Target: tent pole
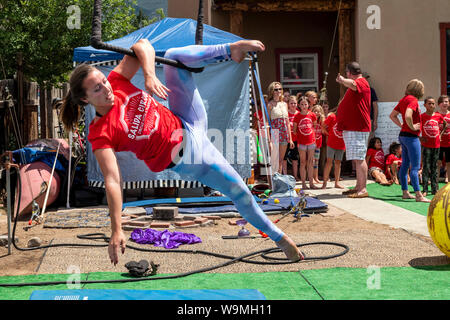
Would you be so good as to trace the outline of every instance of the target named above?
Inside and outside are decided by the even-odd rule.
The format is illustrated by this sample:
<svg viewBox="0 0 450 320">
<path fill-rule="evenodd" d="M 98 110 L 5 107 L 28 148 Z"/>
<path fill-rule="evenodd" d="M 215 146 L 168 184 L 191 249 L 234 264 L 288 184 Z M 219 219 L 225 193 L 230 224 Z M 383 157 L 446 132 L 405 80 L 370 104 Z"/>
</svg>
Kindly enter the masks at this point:
<svg viewBox="0 0 450 320">
<path fill-rule="evenodd" d="M 255 77 L 257 80 L 258 87 L 260 94 L 261 103 L 265 106 L 265 105 L 262 88 L 261 87 L 259 75 L 259 70 L 257 58 L 254 55 L 253 59 L 254 67 Z M 273 183 L 272 178 L 272 172 L 268 175 L 269 179 L 268 180 L 270 188 L 272 188 Z M 266 115 L 264 111 L 266 111 L 267 110 L 263 110 L 263 120 L 266 132 L 268 134 L 266 126 Z M 269 161 L 271 162 L 270 151 L 270 146 L 268 147 L 269 151 L 268 153 L 269 157 Z M 269 138 L 270 138 L 270 134 L 265 136 Z M 267 164 L 265 164 L 266 165 L 266 169 L 268 172 L 267 168 Z M 269 127 L 271 127 L 270 123 L 269 122 Z M 271 170 L 273 169 L 271 166 Z"/>
</svg>

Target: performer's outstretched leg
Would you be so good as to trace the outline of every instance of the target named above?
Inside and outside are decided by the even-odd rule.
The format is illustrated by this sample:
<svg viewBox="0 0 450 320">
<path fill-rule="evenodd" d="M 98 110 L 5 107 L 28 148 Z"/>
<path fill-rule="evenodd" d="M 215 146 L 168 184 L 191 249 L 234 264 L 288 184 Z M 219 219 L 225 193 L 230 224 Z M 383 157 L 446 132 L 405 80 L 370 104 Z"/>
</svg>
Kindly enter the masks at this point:
<svg viewBox="0 0 450 320">
<path fill-rule="evenodd" d="M 244 219 L 260 230 L 267 234 L 285 253 L 290 260 L 296 261 L 303 258 L 295 243 L 269 220 L 257 203 L 240 176 L 212 144 L 207 137 L 207 117 L 204 105 L 190 72 L 165 65 L 166 86 L 170 89 L 169 98 L 170 109 L 184 121 L 186 131 L 185 136 L 184 156 L 176 166 L 172 169 L 188 180 L 197 180 L 208 186 L 221 192 L 231 199 Z M 243 41 L 238 43 L 210 46 L 193 46 L 171 49 L 166 53 L 165 57 L 179 61 L 190 67 L 202 67 L 216 58 L 231 58 L 237 62 L 241 62 L 247 51 L 255 51 L 264 46 L 258 41 Z"/>
</svg>

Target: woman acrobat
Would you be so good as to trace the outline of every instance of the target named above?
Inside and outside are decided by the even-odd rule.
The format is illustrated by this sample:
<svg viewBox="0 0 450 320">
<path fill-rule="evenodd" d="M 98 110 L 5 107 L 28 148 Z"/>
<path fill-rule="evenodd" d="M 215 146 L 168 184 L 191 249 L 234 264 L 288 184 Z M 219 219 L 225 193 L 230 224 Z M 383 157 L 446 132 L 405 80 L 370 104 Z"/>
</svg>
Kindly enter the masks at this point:
<svg viewBox="0 0 450 320">
<path fill-rule="evenodd" d="M 186 180 L 196 180 L 221 192 L 231 198 L 243 218 L 270 237 L 291 261 L 298 261 L 304 258 L 294 242 L 268 219 L 256 202 L 243 180 L 207 138 L 207 114 L 191 73 L 186 70 L 164 65 L 165 85 L 155 76 L 155 51 L 148 40 L 140 40 L 131 47 L 137 57 L 125 56 L 116 68 L 106 77 L 94 67 L 84 64 L 77 67 L 70 77 L 70 89 L 64 100 L 61 116 L 62 122 L 67 129 L 71 130 L 78 120 L 80 107 L 90 104 L 95 108 L 96 116 L 89 126 L 89 140 L 104 177 L 106 193 L 111 219 L 111 235 L 108 251 L 112 263 L 116 265 L 119 260 L 119 252 L 124 253 L 126 240 L 121 224 L 122 198 L 122 180 L 115 152 L 124 151 L 131 151 L 153 171 L 157 172 L 170 168 Z M 249 51 L 265 51 L 264 44 L 256 40 L 243 40 L 229 44 L 203 46 L 197 45 L 170 49 L 165 53 L 165 58 L 179 61 L 188 67 L 201 67 L 218 58 L 229 58 L 240 63 Z M 130 82 L 140 67 L 143 71 L 146 91 L 138 89 Z M 169 109 L 162 105 L 152 98 L 153 94 L 163 99 L 169 99 Z"/>
</svg>

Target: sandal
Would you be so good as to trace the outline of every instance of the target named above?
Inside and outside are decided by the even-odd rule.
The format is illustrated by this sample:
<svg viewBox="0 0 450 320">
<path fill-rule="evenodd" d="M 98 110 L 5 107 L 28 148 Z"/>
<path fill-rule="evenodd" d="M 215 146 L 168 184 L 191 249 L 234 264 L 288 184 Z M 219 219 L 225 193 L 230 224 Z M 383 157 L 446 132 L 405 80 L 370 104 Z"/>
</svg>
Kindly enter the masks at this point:
<svg viewBox="0 0 450 320">
<path fill-rule="evenodd" d="M 347 195 L 352 194 L 358 191 L 354 189 L 350 189 L 345 191 L 344 192 L 343 190 L 342 195 Z"/>
</svg>

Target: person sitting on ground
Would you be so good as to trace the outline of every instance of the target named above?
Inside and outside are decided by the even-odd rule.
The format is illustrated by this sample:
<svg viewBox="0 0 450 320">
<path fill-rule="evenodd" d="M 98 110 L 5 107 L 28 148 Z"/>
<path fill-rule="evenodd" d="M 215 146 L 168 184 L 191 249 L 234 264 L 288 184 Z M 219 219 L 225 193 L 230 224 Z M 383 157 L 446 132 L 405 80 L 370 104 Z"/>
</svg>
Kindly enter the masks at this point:
<svg viewBox="0 0 450 320">
<path fill-rule="evenodd" d="M 390 146 L 389 147 L 389 153 L 386 157 L 385 166 L 385 173 L 386 177 L 388 180 L 392 180 L 395 184 L 399 185 L 398 175 L 399 169 L 402 163 L 401 158 L 402 151 L 401 144 L 397 142 L 392 142 Z"/>
<path fill-rule="evenodd" d="M 165 85 L 157 78 L 155 70 L 155 51 L 149 40 L 141 39 L 131 47 L 137 58 L 126 55 L 106 78 L 101 71 L 87 64 L 82 64 L 73 71 L 69 79 L 70 88 L 62 105 L 61 119 L 66 129 L 71 130 L 78 121 L 81 107 L 91 104 L 95 108 L 96 116 L 90 124 L 88 138 L 103 175 L 112 229 L 108 250 L 111 261 L 115 266 L 118 262 L 120 250 L 124 254 L 126 246 L 126 238 L 122 230 L 121 220 L 122 206 L 122 182 L 119 164 L 115 153 L 121 151 L 131 151 L 154 172 L 170 169 L 179 174 L 181 179 L 198 181 L 230 197 L 242 217 L 255 227 L 269 236 L 292 262 L 304 259 L 295 243 L 267 217 L 255 200 L 248 187 L 240 176 L 214 146 L 207 135 L 207 113 L 191 72 L 164 64 Z M 265 47 L 262 42 L 255 40 L 243 40 L 232 43 L 215 45 L 194 45 L 166 50 L 165 58 L 178 61 L 189 67 L 202 67 L 218 59 L 231 59 L 236 62 L 241 63 L 248 52 L 264 51 Z M 134 86 L 130 81 L 142 67 L 145 83 L 145 91 Z M 162 99 L 169 99 L 169 109 L 156 101 L 153 94 Z"/>
<path fill-rule="evenodd" d="M 369 170 L 368 171 L 369 177 L 374 179 L 378 183 L 385 186 L 391 185 L 393 182 L 392 180 L 388 181 L 384 173 L 385 171 L 385 159 L 384 152 L 382 148 L 382 140 L 378 137 L 374 137 L 369 141 L 367 153 L 366 157 L 366 161 L 368 165 Z"/>
</svg>

